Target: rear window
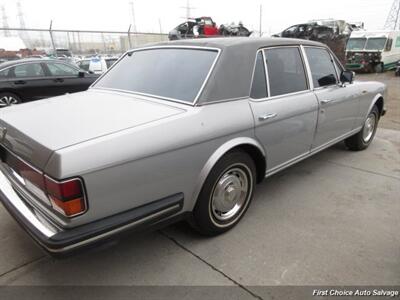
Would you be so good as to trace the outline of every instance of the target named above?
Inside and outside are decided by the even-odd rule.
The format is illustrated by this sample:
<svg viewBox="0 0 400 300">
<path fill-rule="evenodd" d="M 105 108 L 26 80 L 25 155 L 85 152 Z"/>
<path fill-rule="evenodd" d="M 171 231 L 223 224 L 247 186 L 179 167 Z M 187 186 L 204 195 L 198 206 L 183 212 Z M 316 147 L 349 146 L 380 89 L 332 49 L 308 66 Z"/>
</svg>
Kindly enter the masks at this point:
<svg viewBox="0 0 400 300">
<path fill-rule="evenodd" d="M 193 103 L 201 88 L 217 56 L 217 51 L 212 50 L 192 49 L 161 48 L 159 49 L 152 49 L 142 50 L 134 52 L 130 55 L 126 55 L 103 77 L 98 81 L 95 87 L 102 88 L 116 89 L 130 91 L 164 98 L 168 98 Z"/>
</svg>

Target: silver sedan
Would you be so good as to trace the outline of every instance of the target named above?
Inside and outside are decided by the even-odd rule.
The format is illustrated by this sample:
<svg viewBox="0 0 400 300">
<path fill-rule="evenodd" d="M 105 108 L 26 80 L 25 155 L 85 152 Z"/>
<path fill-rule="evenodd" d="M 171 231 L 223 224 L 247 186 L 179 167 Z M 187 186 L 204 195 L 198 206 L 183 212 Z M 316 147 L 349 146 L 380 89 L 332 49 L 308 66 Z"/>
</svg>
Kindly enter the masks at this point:
<svg viewBox="0 0 400 300">
<path fill-rule="evenodd" d="M 51 254 L 60 255 L 113 237 L 126 231 L 164 225 L 185 218 L 202 234 L 213 235 L 223 233 L 236 225 L 249 207 L 256 184 L 265 178 L 342 140 L 350 150 L 364 150 L 372 142 L 380 118 L 385 112 L 385 86 L 377 82 L 358 82 L 353 80 L 353 73 L 345 70 L 329 49 L 320 43 L 291 39 L 224 38 L 169 42 L 129 51 L 86 91 L 6 108 L 0 111 L 0 198 L 7 209 L 36 242 Z"/>
</svg>

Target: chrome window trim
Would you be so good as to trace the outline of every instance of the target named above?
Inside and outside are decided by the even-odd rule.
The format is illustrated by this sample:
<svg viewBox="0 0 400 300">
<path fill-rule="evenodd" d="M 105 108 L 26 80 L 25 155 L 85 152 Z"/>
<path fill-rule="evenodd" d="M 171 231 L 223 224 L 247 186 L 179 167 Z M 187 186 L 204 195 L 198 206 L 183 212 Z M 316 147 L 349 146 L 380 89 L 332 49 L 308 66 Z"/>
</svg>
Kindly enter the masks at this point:
<svg viewBox="0 0 400 300">
<path fill-rule="evenodd" d="M 106 88 L 98 87 L 94 87 L 89 89 L 96 91 L 97 90 L 111 91 L 120 92 L 122 93 L 134 95 L 148 97 L 153 98 L 159 100 L 163 100 L 171 102 L 179 103 L 188 105 L 192 106 L 196 106 L 191 103 L 176 99 L 166 97 L 162 97 L 150 94 L 143 93 L 120 89 Z"/>
<path fill-rule="evenodd" d="M 265 47 L 261 48 L 257 51 L 256 58 L 259 51 L 263 51 L 264 64 L 266 75 L 268 94 L 266 98 L 255 99 L 250 97 L 250 94 L 249 97 L 250 101 L 255 102 L 259 102 L 272 100 L 279 99 L 283 97 L 287 97 L 300 94 L 307 93 L 312 91 L 310 83 L 310 79 L 306 65 L 305 57 L 303 54 L 302 49 L 302 45 L 300 44 L 298 45 L 287 45 L 275 46 Z M 300 91 L 292 92 L 274 96 L 269 96 L 271 95 L 268 71 L 268 66 L 266 62 L 266 57 L 264 51 L 268 50 L 269 49 L 273 49 L 275 48 L 297 48 L 299 51 L 300 57 L 301 57 L 304 70 L 304 74 L 306 79 L 307 89 Z M 254 75 L 255 65 L 254 64 L 253 73 L 253 77 Z"/>
<path fill-rule="evenodd" d="M 200 97 L 213 71 L 222 51 L 220 48 L 212 47 L 195 46 L 175 45 L 166 45 L 164 46 L 159 46 L 143 47 L 134 49 L 128 51 L 123 55 L 104 73 L 90 86 L 90 89 L 94 89 L 111 90 L 123 92 L 151 97 L 158 99 L 164 100 L 186 104 L 186 105 L 197 106 Z M 191 102 L 178 99 L 156 95 L 138 92 L 128 90 L 98 87 L 95 86 L 104 76 L 118 64 L 120 60 L 121 60 L 128 55 L 130 55 L 135 52 L 141 51 L 152 50 L 157 49 L 190 49 L 208 51 L 213 51 L 218 52 L 195 98 Z"/>
<path fill-rule="evenodd" d="M 242 97 L 230 98 L 221 100 L 213 101 L 209 101 L 200 103 L 196 105 L 196 107 L 200 107 L 208 105 L 217 104 L 221 103 L 237 101 L 249 99 L 249 97 L 248 96 L 244 96 Z"/>
</svg>

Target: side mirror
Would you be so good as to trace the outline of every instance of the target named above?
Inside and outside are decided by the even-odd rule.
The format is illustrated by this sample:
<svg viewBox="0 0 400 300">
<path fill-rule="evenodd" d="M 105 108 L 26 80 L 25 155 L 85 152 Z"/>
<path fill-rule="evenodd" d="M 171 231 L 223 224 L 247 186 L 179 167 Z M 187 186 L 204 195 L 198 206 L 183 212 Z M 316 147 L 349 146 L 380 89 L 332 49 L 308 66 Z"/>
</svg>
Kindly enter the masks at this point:
<svg viewBox="0 0 400 300">
<path fill-rule="evenodd" d="M 85 72 L 83 71 L 79 71 L 78 76 L 80 78 L 84 78 L 85 76 Z"/>
<path fill-rule="evenodd" d="M 344 72 L 343 70 L 340 76 L 340 80 L 343 84 L 347 82 L 350 83 L 352 83 L 354 79 L 354 73 L 353 71 L 349 71 L 345 70 Z"/>
</svg>

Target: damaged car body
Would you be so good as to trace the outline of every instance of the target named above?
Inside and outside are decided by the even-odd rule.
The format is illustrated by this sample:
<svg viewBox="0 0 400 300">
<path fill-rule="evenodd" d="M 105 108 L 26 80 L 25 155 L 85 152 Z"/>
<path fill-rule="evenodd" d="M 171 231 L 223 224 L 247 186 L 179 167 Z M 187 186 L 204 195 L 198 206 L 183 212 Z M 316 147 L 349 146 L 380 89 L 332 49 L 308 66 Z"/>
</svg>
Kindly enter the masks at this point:
<svg viewBox="0 0 400 300">
<path fill-rule="evenodd" d="M 258 182 L 342 140 L 350 150 L 364 150 L 372 141 L 380 118 L 385 112 L 386 87 L 381 83 L 353 81 L 353 72 L 345 71 L 331 51 L 323 44 L 305 40 L 273 38 L 216 38 L 167 42 L 129 51 L 91 86 L 88 91 L 5 108 L 0 111 L 0 199 L 7 210 L 41 247 L 53 255 L 62 255 L 126 233 L 185 219 L 202 234 L 211 236 L 226 232 L 238 224 L 249 206 Z"/>
<path fill-rule="evenodd" d="M 363 24 L 358 25 L 356 24 L 350 24 L 342 20 L 333 20 L 330 19 L 326 20 L 315 20 L 302 24 L 294 25 L 286 29 L 280 33 L 272 36 L 278 37 L 295 38 L 317 41 L 323 43 L 329 47 L 340 61 L 343 65 L 345 62 L 345 54 L 346 44 L 352 31 L 357 31 L 362 29 Z"/>
<path fill-rule="evenodd" d="M 346 50 L 346 68 L 356 71 L 363 71 L 380 73 L 386 70 L 395 69 L 397 61 L 400 59 L 400 31 L 377 31 L 375 32 L 363 31 L 353 32 L 348 40 Z"/>
<path fill-rule="evenodd" d="M 216 37 L 221 36 L 225 37 L 242 36 L 248 37 L 253 33 L 243 26 L 242 22 L 239 22 L 237 25 L 233 23 L 231 24 L 221 24 L 218 28 L 214 21 L 209 17 L 200 17 L 191 19 L 177 26 L 177 27 L 170 31 L 168 36 L 169 40 L 178 40 L 182 39 Z"/>
</svg>

